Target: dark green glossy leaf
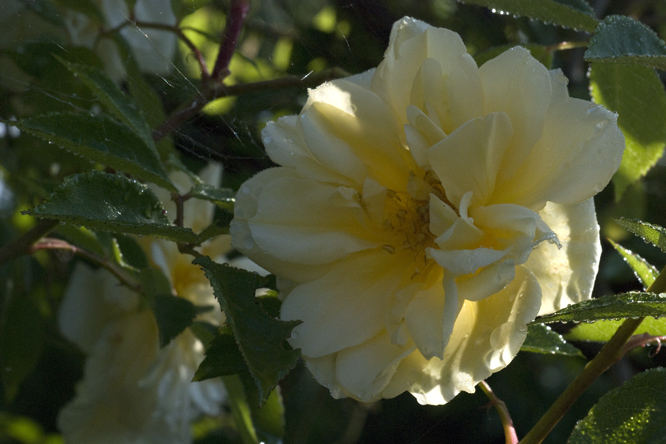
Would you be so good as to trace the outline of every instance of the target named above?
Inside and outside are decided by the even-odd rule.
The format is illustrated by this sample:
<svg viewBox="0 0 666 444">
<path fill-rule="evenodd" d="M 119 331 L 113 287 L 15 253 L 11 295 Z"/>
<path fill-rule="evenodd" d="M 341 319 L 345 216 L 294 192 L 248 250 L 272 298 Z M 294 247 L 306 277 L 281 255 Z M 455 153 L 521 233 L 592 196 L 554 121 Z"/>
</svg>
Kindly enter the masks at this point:
<svg viewBox="0 0 666 444">
<path fill-rule="evenodd" d="M 655 368 L 636 375 L 622 386 L 609 392 L 600 398 L 599 402 L 591 409 L 587 417 L 578 423 L 568 441 L 569 444 L 609 444 L 665 443 L 666 439 L 666 396 L 666 368 Z"/>
<path fill-rule="evenodd" d="M 658 247 L 664 252 L 666 252 L 666 231 L 663 227 L 638 220 L 628 219 L 624 218 L 615 219 L 615 222 L 632 233 L 642 238 L 645 242 L 650 243 Z"/>
<path fill-rule="evenodd" d="M 196 315 L 196 308 L 191 302 L 183 298 L 174 296 L 167 294 L 157 295 L 153 298 L 153 308 L 159 332 L 159 337 L 160 347 L 164 347 L 173 339 L 185 330 L 192 322 Z"/>
<path fill-rule="evenodd" d="M 634 253 L 630 250 L 625 248 L 609 239 L 609 241 L 614 248 L 620 253 L 625 261 L 630 267 L 645 289 L 647 289 L 652 284 L 659 274 L 659 271 L 638 254 Z"/>
<path fill-rule="evenodd" d="M 14 290 L 14 281 L 9 272 L 11 267 L 2 267 L 0 271 L 0 283 L 3 287 L 0 291 L 0 384 L 4 389 L 4 398 L 10 402 L 15 398 L 20 386 L 36 365 L 41 354 L 45 337 L 42 318 L 37 307 L 29 294 L 20 294 Z"/>
<path fill-rule="evenodd" d="M 473 4 L 487 7 L 495 11 L 537 19 L 546 23 L 562 26 L 592 33 L 596 29 L 598 22 L 593 16 L 593 12 L 588 3 L 583 0 L 541 0 L 537 1 L 533 0 L 459 0 L 464 3 Z"/>
<path fill-rule="evenodd" d="M 93 171 L 89 173 L 68 176 L 43 203 L 25 213 L 36 217 L 54 219 L 96 230 L 143 235 L 152 235 L 180 242 L 193 243 L 199 239 L 191 230 L 173 225 L 166 216 L 161 203 L 148 187 L 124 176 Z"/>
<path fill-rule="evenodd" d="M 601 320 L 632 318 L 647 316 L 658 318 L 666 315 L 666 294 L 660 294 L 641 292 L 630 292 L 621 294 L 605 296 L 571 305 L 552 314 L 541 316 L 533 323 L 572 322 L 590 322 Z"/>
<path fill-rule="evenodd" d="M 583 357 L 582 353 L 574 346 L 566 342 L 562 336 L 552 330 L 547 326 L 543 324 L 533 324 L 528 326 L 528 334 L 526 339 L 521 348 L 521 351 L 533 352 L 547 354 L 555 354 L 569 356 Z"/>
<path fill-rule="evenodd" d="M 293 328 L 300 323 L 296 321 L 281 321 L 270 316 L 262 309 L 255 297 L 255 290 L 268 284 L 268 279 L 255 273 L 216 263 L 206 256 L 195 259 L 193 263 L 201 266 L 211 282 L 216 296 L 227 317 L 227 323 L 231 328 L 251 374 L 257 386 L 260 402 L 264 402 L 279 380 L 287 374 L 296 364 L 300 353 L 296 350 L 290 350 L 285 344 Z"/>
<path fill-rule="evenodd" d="M 133 100 L 118 87 L 108 76 L 104 71 L 90 66 L 69 62 L 56 56 L 76 77 L 88 87 L 102 104 L 118 119 L 133 129 L 136 134 L 140 136 L 145 144 L 156 154 L 155 148 L 150 129 L 144 118 L 142 111 Z"/>
<path fill-rule="evenodd" d="M 209 346 L 206 350 L 204 359 L 199 366 L 193 378 L 194 381 L 200 381 L 220 376 L 237 374 L 244 371 L 248 371 L 247 365 L 231 331 L 228 327 L 222 327 L 219 332 L 210 342 Z"/>
<path fill-rule="evenodd" d="M 618 113 L 618 125 L 624 134 L 626 146 L 619 170 L 613 177 L 616 201 L 620 199 L 627 186 L 644 176 L 656 163 L 662 155 L 666 144 L 666 127 L 663 123 L 663 116 L 666 116 L 666 92 L 663 84 L 654 70 L 645 66 L 596 62 L 591 64 L 590 75 L 590 89 L 593 100 L 610 110 Z"/>
<path fill-rule="evenodd" d="M 226 188 L 219 188 L 203 183 L 197 183 L 190 192 L 192 197 L 209 201 L 214 203 L 227 211 L 233 212 L 233 207 L 235 200 L 235 193 L 233 190 Z"/>
<path fill-rule="evenodd" d="M 105 115 L 91 115 L 79 113 L 54 113 L 36 116 L 10 123 L 24 131 L 60 146 L 65 149 L 88 159 L 108 166 L 117 170 L 123 171 L 145 181 L 153 182 L 172 191 L 177 191 L 169 179 L 154 148 L 146 144 L 141 137 L 134 132 L 127 126 Z"/>
<path fill-rule="evenodd" d="M 628 16 L 611 15 L 605 18 L 599 25 L 595 34 L 590 41 L 589 46 L 585 54 L 585 59 L 589 61 L 606 61 L 620 63 L 642 64 L 654 68 L 666 70 L 666 43 L 658 37 L 652 29 Z"/>
<path fill-rule="evenodd" d="M 240 375 L 229 375 L 222 378 L 229 395 L 230 406 L 236 429 L 240 435 L 244 444 L 259 444 L 259 440 L 256 432 L 251 413 L 251 409 L 245 387 L 247 387 Z"/>
<path fill-rule="evenodd" d="M 133 237 L 126 236 L 119 234 L 115 234 L 114 239 L 118 249 L 122 263 L 135 269 L 143 269 L 149 267 L 148 259 L 144 250 Z"/>
</svg>

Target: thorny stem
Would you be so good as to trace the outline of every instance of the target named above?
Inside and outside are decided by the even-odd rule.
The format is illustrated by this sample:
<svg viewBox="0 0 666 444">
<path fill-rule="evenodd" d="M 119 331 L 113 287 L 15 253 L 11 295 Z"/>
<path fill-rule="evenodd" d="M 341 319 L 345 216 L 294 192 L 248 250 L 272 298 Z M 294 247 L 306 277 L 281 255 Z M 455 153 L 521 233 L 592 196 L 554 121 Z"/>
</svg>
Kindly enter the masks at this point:
<svg viewBox="0 0 666 444">
<path fill-rule="evenodd" d="M 492 405 L 494 406 L 499 416 L 502 423 L 505 436 L 505 444 L 518 444 L 518 438 L 506 404 L 496 396 L 486 381 L 480 381 L 479 386 L 490 400 Z"/>
<path fill-rule="evenodd" d="M 19 237 L 9 244 L 0 249 L 0 267 L 6 263 L 20 256 L 29 252 L 32 245 L 48 233 L 57 226 L 58 221 L 50 219 L 42 219 L 34 227 Z"/>
<path fill-rule="evenodd" d="M 628 351 L 627 342 L 644 319 L 644 317 L 633 319 L 626 319 L 606 345 L 602 349 L 585 367 L 582 371 L 553 404 L 532 429 L 520 442 L 520 444 L 537 444 L 542 442 L 563 416 L 588 387 L 602 374 Z M 646 292 L 661 293 L 666 291 L 666 266 Z"/>
<path fill-rule="evenodd" d="M 137 292 L 141 292 L 141 285 L 114 262 L 62 240 L 53 238 L 45 238 L 41 241 L 36 243 L 30 248 L 30 252 L 47 249 L 66 250 L 85 258 L 102 266 L 108 270 L 124 285 Z"/>
<path fill-rule="evenodd" d="M 220 48 L 211 76 L 215 81 L 220 82 L 229 74 L 228 67 L 235 49 L 243 27 L 243 24 L 250 8 L 250 0 L 231 0 L 230 9 L 227 17 L 224 35 L 222 37 Z"/>
<path fill-rule="evenodd" d="M 348 74 L 340 68 L 332 68 L 310 75 L 302 77 L 294 76 L 288 76 L 276 79 L 245 84 L 227 85 L 208 82 L 203 85 L 202 90 L 197 92 L 193 98 L 175 111 L 158 127 L 153 132 L 153 138 L 156 143 L 180 125 L 194 116 L 212 100 L 217 98 L 234 96 L 272 89 L 283 89 L 287 88 L 316 86 L 327 80 L 343 77 Z"/>
</svg>

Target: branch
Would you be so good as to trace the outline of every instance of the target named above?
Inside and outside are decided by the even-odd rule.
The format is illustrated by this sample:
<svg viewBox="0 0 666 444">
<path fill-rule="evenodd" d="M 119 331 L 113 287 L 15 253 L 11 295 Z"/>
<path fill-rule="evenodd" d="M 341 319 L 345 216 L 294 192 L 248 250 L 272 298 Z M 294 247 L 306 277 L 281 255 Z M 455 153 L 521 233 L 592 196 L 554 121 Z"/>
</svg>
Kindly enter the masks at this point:
<svg viewBox="0 0 666 444">
<path fill-rule="evenodd" d="M 250 8 L 250 0 L 231 0 L 230 9 L 227 18 L 224 34 L 221 41 L 220 48 L 211 76 L 215 81 L 220 82 L 229 74 L 228 67 L 235 49 L 243 27 L 243 24 Z"/>
<path fill-rule="evenodd" d="M 57 220 L 47 219 L 42 219 L 31 229 L 19 237 L 9 244 L 0 249 L 0 267 L 10 261 L 30 252 L 31 246 L 57 226 L 58 222 Z"/>
<path fill-rule="evenodd" d="M 490 400 L 492 405 L 494 406 L 501 420 L 505 436 L 505 444 L 518 444 L 518 438 L 506 404 L 496 396 L 490 387 L 485 381 L 481 381 L 479 385 L 482 390 Z"/>
</svg>

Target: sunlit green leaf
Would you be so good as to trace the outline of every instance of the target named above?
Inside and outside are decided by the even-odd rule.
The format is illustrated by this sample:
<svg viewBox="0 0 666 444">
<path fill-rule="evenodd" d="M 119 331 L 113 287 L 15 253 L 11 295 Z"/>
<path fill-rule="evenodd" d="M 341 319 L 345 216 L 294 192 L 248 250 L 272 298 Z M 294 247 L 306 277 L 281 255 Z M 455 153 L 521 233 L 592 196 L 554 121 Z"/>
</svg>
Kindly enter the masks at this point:
<svg viewBox="0 0 666 444">
<path fill-rule="evenodd" d="M 178 227 L 172 224 L 165 214 L 161 203 L 148 187 L 124 176 L 94 171 L 88 173 L 68 176 L 41 205 L 25 212 L 27 214 L 42 218 L 54 219 L 96 230 L 143 235 L 153 235 L 180 242 L 193 243 L 199 239 L 190 229 Z"/>
<path fill-rule="evenodd" d="M 664 252 L 666 252 L 666 231 L 663 227 L 638 220 L 627 219 L 625 218 L 621 218 L 614 221 L 618 224 L 634 234 L 642 238 L 645 242 L 650 243 L 658 247 Z"/>
<path fill-rule="evenodd" d="M 614 248 L 620 253 L 625 261 L 631 268 L 646 290 L 654 281 L 658 275 L 659 271 L 638 254 L 634 253 L 630 250 L 625 248 L 610 239 L 608 240 Z"/>
<path fill-rule="evenodd" d="M 176 189 L 169 179 L 154 148 L 146 144 L 141 137 L 134 132 L 127 126 L 116 120 L 104 115 L 91 115 L 80 113 L 53 113 L 36 116 L 23 120 L 8 122 L 20 129 L 88 159 L 108 166 L 175 191 Z"/>
<path fill-rule="evenodd" d="M 555 354 L 569 356 L 583 357 L 582 353 L 574 346 L 566 342 L 562 336 L 552 330 L 547 326 L 543 324 L 533 324 L 528 326 L 528 334 L 526 339 L 521 348 L 521 351 L 524 351 L 547 354 Z"/>
<path fill-rule="evenodd" d="M 593 16 L 593 12 L 588 3 L 583 0 L 542 0 L 538 1 L 532 0 L 458 0 L 464 3 L 479 5 L 487 7 L 495 11 L 537 19 L 546 23 L 558 25 L 564 27 L 571 28 L 588 32 L 592 32 L 596 29 L 598 22 Z"/>
<path fill-rule="evenodd" d="M 153 152 L 155 149 L 150 129 L 144 118 L 142 111 L 133 100 L 118 87 L 108 76 L 105 72 L 100 69 L 76 63 L 72 63 L 62 59 L 58 58 L 76 77 L 88 87 L 102 104 L 119 120 L 123 122 L 133 129 L 135 133 L 141 137 L 144 142 Z"/>
<path fill-rule="evenodd" d="M 629 292 L 617 295 L 610 295 L 577 303 L 569 306 L 552 314 L 545 315 L 538 318 L 535 323 L 570 322 L 590 322 L 601 320 L 629 318 L 636 318 L 646 316 L 661 317 L 666 315 L 666 294 L 660 294 L 641 292 Z"/>
<path fill-rule="evenodd" d="M 659 69 L 666 70 L 666 43 L 658 37 L 652 29 L 628 16 L 611 15 L 605 18 L 599 25 L 595 34 L 590 41 L 589 46 L 585 54 L 585 59 L 589 61 L 610 61 L 618 63 L 627 63 L 640 64 Z"/>
<path fill-rule="evenodd" d="M 619 170 L 613 177 L 616 201 L 620 199 L 626 187 L 645 175 L 656 163 L 662 155 L 666 144 L 666 127 L 663 123 L 663 116 L 666 116 L 666 92 L 663 84 L 654 70 L 645 66 L 596 62 L 591 64 L 590 75 L 590 87 L 593 100 L 610 110 L 618 113 L 618 124 L 625 137 L 626 146 Z"/>
<path fill-rule="evenodd" d="M 244 444 L 259 444 L 259 442 L 253 421 L 251 408 L 245 388 L 246 386 L 241 379 L 241 375 L 229 375 L 222 378 L 225 386 L 229 394 L 228 398 L 230 402 L 231 412 L 235 423 L 236 429 L 240 435 Z"/>
<path fill-rule="evenodd" d="M 584 341 L 607 342 L 622 324 L 625 320 L 602 320 L 591 323 L 582 323 L 577 325 L 564 335 L 567 341 Z M 648 316 L 643 321 L 633 334 L 641 334 L 646 333 L 653 336 L 666 336 L 666 318 L 656 319 Z"/>
<path fill-rule="evenodd" d="M 206 256 L 195 259 L 193 263 L 201 266 L 211 282 L 216 296 L 227 317 L 227 323 L 231 328 L 251 374 L 257 386 L 260 402 L 264 402 L 279 380 L 296 365 L 299 355 L 299 351 L 288 349 L 285 345 L 286 340 L 290 335 L 292 329 L 300 323 L 296 321 L 280 321 L 268 315 L 261 307 L 255 297 L 255 290 L 266 285 L 268 279 L 251 272 L 216 263 Z"/>
<path fill-rule="evenodd" d="M 666 368 L 655 368 L 636 375 L 622 386 L 609 392 L 600 398 L 599 402 L 591 409 L 587 417 L 578 423 L 569 439 L 568 444 L 616 444 L 663 443 L 665 439 L 664 430 L 666 430 L 666 399 L 663 395 L 666 391 Z"/>
</svg>

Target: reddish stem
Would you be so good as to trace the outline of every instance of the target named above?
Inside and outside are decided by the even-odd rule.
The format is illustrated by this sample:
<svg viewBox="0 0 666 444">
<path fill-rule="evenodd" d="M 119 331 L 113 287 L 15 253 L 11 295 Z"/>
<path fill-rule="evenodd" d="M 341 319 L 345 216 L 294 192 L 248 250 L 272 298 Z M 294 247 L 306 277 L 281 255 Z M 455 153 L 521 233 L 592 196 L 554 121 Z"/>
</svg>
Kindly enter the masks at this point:
<svg viewBox="0 0 666 444">
<path fill-rule="evenodd" d="M 212 73 L 211 77 L 220 83 L 229 73 L 228 67 L 232 56 L 236 48 L 244 22 L 250 7 L 250 0 L 231 0 L 230 10 L 227 16 L 225 31 L 221 41 L 220 49 Z"/>
</svg>

